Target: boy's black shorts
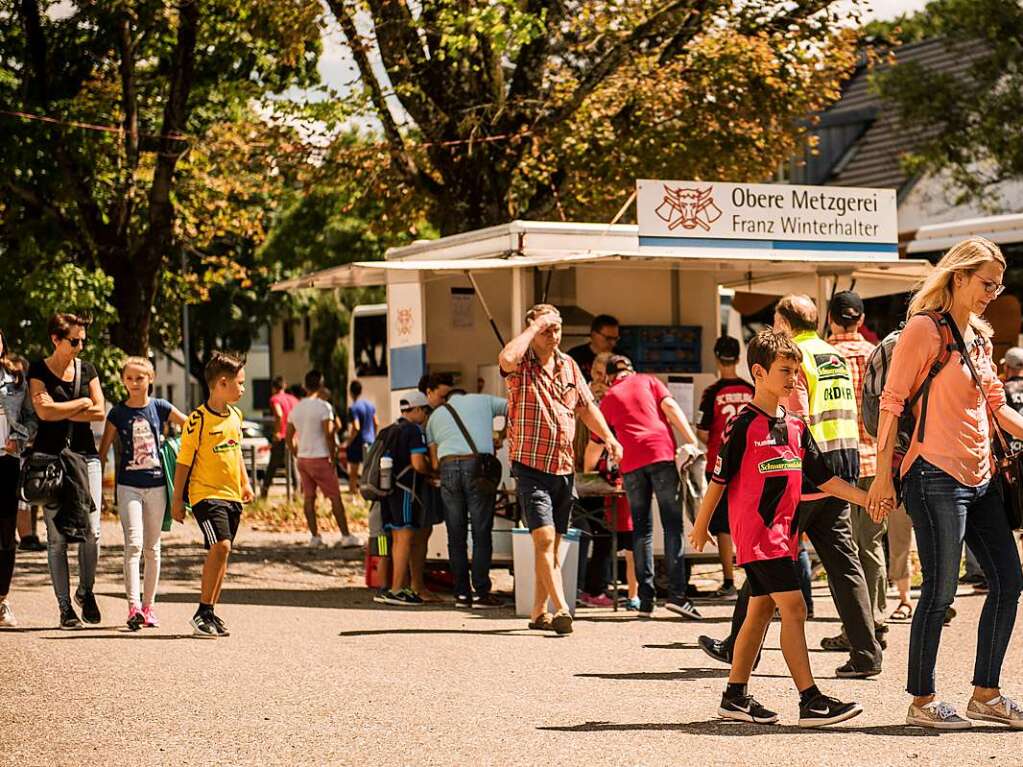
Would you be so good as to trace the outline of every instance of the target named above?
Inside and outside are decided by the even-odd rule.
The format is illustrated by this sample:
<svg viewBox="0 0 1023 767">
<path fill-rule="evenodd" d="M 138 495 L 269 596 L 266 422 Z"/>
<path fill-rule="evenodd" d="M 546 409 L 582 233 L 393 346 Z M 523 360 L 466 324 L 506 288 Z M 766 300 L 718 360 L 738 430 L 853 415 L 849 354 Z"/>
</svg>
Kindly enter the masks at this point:
<svg viewBox="0 0 1023 767">
<path fill-rule="evenodd" d="M 192 508 L 192 512 L 203 534 L 205 548 L 209 550 L 214 543 L 225 540 L 233 541 L 239 528 L 243 505 L 239 502 L 214 499 L 205 499 L 195 504 Z"/>
<path fill-rule="evenodd" d="M 790 558 L 779 558 L 767 560 L 749 562 L 742 565 L 750 585 L 752 596 L 766 596 L 770 594 L 791 591 L 799 591 L 801 587 L 796 561 Z"/>
</svg>

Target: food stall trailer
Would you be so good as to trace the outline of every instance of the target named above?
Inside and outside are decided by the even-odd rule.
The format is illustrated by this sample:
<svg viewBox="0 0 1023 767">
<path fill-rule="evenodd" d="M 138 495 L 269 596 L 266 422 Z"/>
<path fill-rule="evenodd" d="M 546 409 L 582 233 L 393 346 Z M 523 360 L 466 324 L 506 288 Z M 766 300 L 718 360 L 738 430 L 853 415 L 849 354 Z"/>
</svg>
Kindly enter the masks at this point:
<svg viewBox="0 0 1023 767">
<path fill-rule="evenodd" d="M 928 262 L 899 259 L 894 190 L 680 181 L 639 181 L 637 189 L 637 225 L 520 221 L 390 249 L 383 262 L 360 262 L 325 270 L 281 283 L 280 289 L 386 286 L 389 402 L 377 402 L 382 425 L 397 415 L 399 398 L 415 388 L 425 372 L 449 372 L 466 391 L 505 394 L 496 360 L 500 347 L 523 329 L 525 312 L 536 302 L 558 305 L 564 319 L 564 350 L 589 338 L 589 322 L 595 314 L 611 314 L 622 322 L 622 340 L 617 350 L 632 357 L 638 372 L 648 372 L 666 381 L 691 421 L 703 389 L 715 379 L 714 342 L 726 327 L 742 341 L 736 316 L 722 318 L 722 295 L 775 297 L 794 292 L 812 295 L 823 308 L 833 291 L 853 288 L 865 298 L 906 292 L 930 270 Z M 511 520 L 495 521 L 494 560 L 497 565 L 511 560 Z M 439 525 L 430 541 L 429 558 L 447 560 L 446 532 Z M 662 548 L 659 521 L 655 533 L 656 552 Z M 690 526 L 696 508 L 686 508 L 686 526 Z M 509 484 L 506 449 L 501 456 Z"/>
</svg>

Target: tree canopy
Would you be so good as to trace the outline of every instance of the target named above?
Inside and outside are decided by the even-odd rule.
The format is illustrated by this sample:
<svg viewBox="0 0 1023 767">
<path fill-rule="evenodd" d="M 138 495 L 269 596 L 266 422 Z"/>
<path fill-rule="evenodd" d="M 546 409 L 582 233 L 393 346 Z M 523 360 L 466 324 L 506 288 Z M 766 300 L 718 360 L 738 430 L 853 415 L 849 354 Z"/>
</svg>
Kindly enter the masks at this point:
<svg viewBox="0 0 1023 767">
<path fill-rule="evenodd" d="M 831 0 L 720 2 L 701 0 L 532 0 L 424 1 L 413 5 L 401 0 L 327 0 L 346 38 L 362 87 L 350 106 L 379 120 L 385 140 L 378 154 L 340 155 L 340 166 L 363 173 L 374 193 L 402 203 L 418 195 L 427 201 L 429 218 L 443 235 L 520 218 L 606 218 L 626 199 L 637 177 L 671 177 L 758 180 L 770 178 L 803 136 L 808 117 L 836 99 L 840 82 L 854 64 L 854 33 Z"/>
<path fill-rule="evenodd" d="M 181 247 L 200 253 L 221 249 L 217 240 L 239 238 L 259 241 L 292 156 L 287 150 L 291 132 L 261 119 L 257 105 L 271 94 L 315 82 L 320 43 L 320 8 L 307 0 L 113 0 L 104 2 L 19 0 L 0 9 L 0 118 L 3 122 L 0 159 L 6 171 L 0 181 L 0 214 L 3 218 L 5 259 L 25 259 L 35 247 L 90 269 L 100 269 L 113 280 L 111 302 L 117 314 L 109 329 L 112 342 L 128 353 L 146 353 L 164 277 L 177 269 Z"/>
<path fill-rule="evenodd" d="M 932 71 L 912 61 L 882 70 L 874 78 L 879 94 L 897 109 L 902 123 L 923 137 L 904 161 L 910 173 L 943 174 L 957 191 L 959 203 L 972 199 L 1000 206 L 995 193 L 999 182 L 1023 176 L 1023 29 L 1023 6 L 1015 0 L 934 0 L 920 13 L 887 25 L 876 25 L 870 30 L 898 42 L 912 42 L 931 37 L 940 37 L 969 63 L 960 73 Z"/>
</svg>

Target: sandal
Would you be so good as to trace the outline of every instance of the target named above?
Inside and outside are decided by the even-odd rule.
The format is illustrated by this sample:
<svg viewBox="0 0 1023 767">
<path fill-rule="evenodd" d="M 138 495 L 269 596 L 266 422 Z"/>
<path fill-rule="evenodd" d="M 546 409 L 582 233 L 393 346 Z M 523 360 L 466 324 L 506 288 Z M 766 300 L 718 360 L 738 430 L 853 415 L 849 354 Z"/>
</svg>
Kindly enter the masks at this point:
<svg viewBox="0 0 1023 767">
<path fill-rule="evenodd" d="M 898 606 L 892 613 L 889 618 L 890 621 L 897 622 L 902 622 L 910 620 L 913 614 L 913 610 L 912 605 L 908 602 L 901 602 Z"/>
</svg>

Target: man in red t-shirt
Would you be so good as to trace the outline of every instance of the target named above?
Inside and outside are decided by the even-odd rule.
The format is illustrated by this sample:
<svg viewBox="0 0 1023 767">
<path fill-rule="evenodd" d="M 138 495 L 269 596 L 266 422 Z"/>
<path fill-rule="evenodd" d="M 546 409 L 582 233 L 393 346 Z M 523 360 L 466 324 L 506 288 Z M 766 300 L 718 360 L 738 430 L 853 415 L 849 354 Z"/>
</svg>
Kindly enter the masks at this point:
<svg viewBox="0 0 1023 767">
<path fill-rule="evenodd" d="M 716 341 L 714 349 L 719 379 L 704 390 L 697 419 L 697 434 L 707 447 L 707 479 L 710 479 L 728 422 L 754 397 L 754 387 L 747 381 L 738 377 L 736 366 L 740 352 L 739 340 L 729 336 L 722 336 Z M 716 538 L 719 556 L 723 571 L 723 586 L 711 595 L 717 598 L 731 599 L 736 597 L 733 575 L 733 546 L 728 520 L 727 498 L 723 496 L 710 523 L 709 533 Z"/>
<path fill-rule="evenodd" d="M 669 576 L 669 597 L 666 608 L 687 618 L 698 619 L 702 617 L 686 594 L 686 579 L 682 513 L 679 501 L 679 475 L 675 463 L 676 444 L 672 426 L 680 432 L 688 443 L 695 446 L 697 439 L 685 415 L 664 384 L 654 376 L 636 374 L 629 358 L 615 354 L 607 362 L 607 374 L 611 387 L 600 402 L 600 411 L 622 445 L 623 457 L 620 467 L 634 523 L 634 555 L 639 585 L 640 617 L 651 617 L 655 602 L 653 545 L 652 500 L 656 494 L 664 535 L 665 558 Z"/>
<path fill-rule="evenodd" d="M 286 439 L 288 416 L 299 400 L 285 391 L 287 385 L 283 376 L 276 376 L 272 381 L 272 394 L 269 401 L 272 415 L 274 420 L 271 432 L 271 456 L 264 476 L 261 492 L 261 497 L 266 500 L 271 485 L 278 470 L 284 467 L 287 454 L 286 445 Z"/>
</svg>

